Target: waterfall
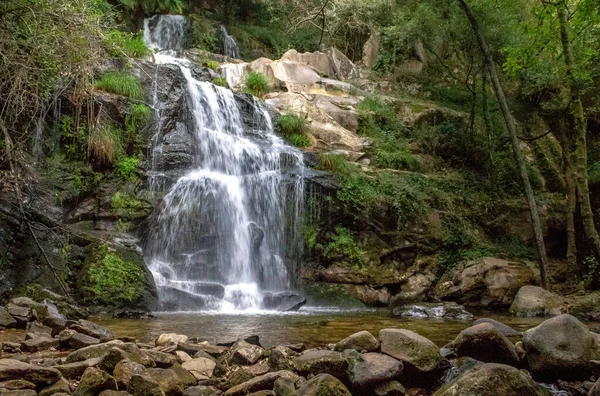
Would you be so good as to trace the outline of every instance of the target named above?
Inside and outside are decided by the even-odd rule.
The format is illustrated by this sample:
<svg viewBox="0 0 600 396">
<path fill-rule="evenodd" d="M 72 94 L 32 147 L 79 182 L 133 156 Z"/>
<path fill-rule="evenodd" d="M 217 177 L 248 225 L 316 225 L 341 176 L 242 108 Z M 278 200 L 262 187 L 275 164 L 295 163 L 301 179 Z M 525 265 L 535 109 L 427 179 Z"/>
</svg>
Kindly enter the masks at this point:
<svg viewBox="0 0 600 396">
<path fill-rule="evenodd" d="M 195 147 L 194 165 L 166 191 L 155 221 L 147 239 L 146 258 L 158 286 L 163 308 L 181 310 L 218 310 L 222 311 L 272 308 L 277 295 L 289 296 L 295 285 L 295 277 L 302 247 L 301 226 L 303 215 L 303 161 L 300 151 L 287 145 L 275 135 L 269 113 L 261 102 L 250 96 L 244 96 L 244 115 L 235 94 L 228 89 L 195 79 L 192 74 L 193 65 L 186 59 L 176 57 L 172 51 L 162 51 L 155 54 L 156 63 L 177 65 L 185 78 Z M 146 20 L 144 36 L 149 46 L 163 50 L 182 47 L 169 35 L 183 31 L 184 18 L 163 15 L 157 20 Z M 248 110 L 252 115 L 251 131 L 246 123 Z M 154 103 L 155 109 L 161 109 L 161 103 Z M 160 138 L 160 130 L 153 142 Z"/>
<path fill-rule="evenodd" d="M 233 36 L 229 35 L 225 27 L 221 25 L 220 27 L 222 54 L 229 57 L 234 58 L 238 58 L 240 57 L 238 44 Z"/>
</svg>

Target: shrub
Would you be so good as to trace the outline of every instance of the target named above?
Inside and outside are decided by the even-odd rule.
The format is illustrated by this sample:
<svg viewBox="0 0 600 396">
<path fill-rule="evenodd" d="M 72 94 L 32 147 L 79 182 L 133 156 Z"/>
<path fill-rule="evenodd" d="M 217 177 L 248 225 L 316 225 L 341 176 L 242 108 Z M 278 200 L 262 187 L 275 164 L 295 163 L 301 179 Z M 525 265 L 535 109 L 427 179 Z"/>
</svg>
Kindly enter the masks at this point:
<svg viewBox="0 0 600 396">
<path fill-rule="evenodd" d="M 343 155 L 339 154 L 324 154 L 322 153 L 318 155 L 318 160 L 317 169 L 331 172 L 335 174 L 341 175 L 345 175 L 351 172 L 355 167 L 349 163 Z"/>
<path fill-rule="evenodd" d="M 263 96 L 270 91 L 270 88 L 267 80 L 264 74 L 254 71 L 247 74 L 245 82 L 246 92 L 258 97 L 262 97 Z"/>
<path fill-rule="evenodd" d="M 110 72 L 105 74 L 95 83 L 95 87 L 100 90 L 114 94 L 126 96 L 135 99 L 142 100 L 144 97 L 144 91 L 142 86 L 138 79 L 127 71 L 117 71 L 115 72 Z"/>
<path fill-rule="evenodd" d="M 212 60 L 208 60 L 207 62 L 206 60 L 206 66 L 210 69 L 211 69 L 216 72 L 219 68 L 220 67 L 220 63 L 216 61 Z"/>
<path fill-rule="evenodd" d="M 293 134 L 304 134 L 306 131 L 306 119 L 292 114 L 285 114 L 277 118 L 276 124 L 276 128 L 279 133 L 284 136 L 289 136 Z"/>
<path fill-rule="evenodd" d="M 115 166 L 116 174 L 124 180 L 127 181 L 135 180 L 138 169 L 141 161 L 139 157 L 131 156 L 124 156 L 118 160 Z"/>
<path fill-rule="evenodd" d="M 328 259 L 338 262 L 342 262 L 355 267 L 362 268 L 365 264 L 365 253 L 355 242 L 351 233 L 347 228 L 341 227 L 335 227 L 335 233 L 330 233 L 329 235 L 331 242 L 325 246 L 323 255 Z"/>
<path fill-rule="evenodd" d="M 302 148 L 304 147 L 308 147 L 312 144 L 310 139 L 307 135 L 294 133 L 288 136 L 287 139 L 289 143 L 296 147 Z"/>
<path fill-rule="evenodd" d="M 145 44 L 140 34 L 126 33 L 115 29 L 110 31 L 107 35 L 106 42 L 109 51 L 113 56 L 118 57 L 126 56 L 136 58 L 147 56 L 152 54 Z"/>
<path fill-rule="evenodd" d="M 103 169 L 111 167 L 114 163 L 116 159 L 123 151 L 121 136 L 121 131 L 110 125 L 104 125 L 94 129 L 89 135 L 87 145 L 87 151 L 88 161 L 97 169 Z"/>
<path fill-rule="evenodd" d="M 225 88 L 230 88 L 228 83 L 226 79 L 222 77 L 217 77 L 212 80 L 213 85 L 214 84 Z"/>
<path fill-rule="evenodd" d="M 387 168 L 401 170 L 405 169 L 415 171 L 419 169 L 419 164 L 408 146 L 405 142 L 380 142 L 375 142 L 375 146 L 373 158 L 373 164 L 380 168 Z"/>
<path fill-rule="evenodd" d="M 139 152 L 144 145 L 144 141 L 140 131 L 143 126 L 149 119 L 151 115 L 151 110 L 147 105 L 140 103 L 132 104 L 129 107 L 126 115 L 125 126 L 124 146 L 129 150 L 135 150 Z"/>
</svg>

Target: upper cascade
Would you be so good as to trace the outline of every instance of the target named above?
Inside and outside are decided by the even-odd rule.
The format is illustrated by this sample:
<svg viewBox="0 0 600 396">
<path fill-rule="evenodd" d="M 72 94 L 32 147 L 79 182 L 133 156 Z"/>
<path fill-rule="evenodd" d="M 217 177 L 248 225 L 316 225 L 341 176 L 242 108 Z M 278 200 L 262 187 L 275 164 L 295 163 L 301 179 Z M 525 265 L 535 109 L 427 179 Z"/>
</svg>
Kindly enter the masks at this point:
<svg viewBox="0 0 600 396">
<path fill-rule="evenodd" d="M 228 34 L 228 32 L 225 27 L 221 25 L 220 27 L 221 41 L 221 45 L 222 55 L 233 58 L 239 58 L 240 54 L 238 45 L 234 37 Z"/>
<path fill-rule="evenodd" d="M 156 16 L 144 20 L 144 40 L 146 44 L 152 51 L 157 50 L 183 50 L 184 48 L 187 21 L 185 17 L 180 15 L 154 15 Z"/>
<path fill-rule="evenodd" d="M 172 310 L 210 310 L 225 311 L 256 310 L 294 306 L 293 302 L 296 271 L 302 248 L 301 229 L 304 187 L 302 154 L 275 135 L 270 115 L 262 103 L 253 97 L 244 97 L 244 115 L 233 91 L 194 78 L 190 61 L 173 56 L 173 50 L 155 53 L 156 63 L 177 65 L 185 78 L 190 121 L 194 144 L 194 165 L 166 191 L 154 226 L 150 229 L 147 241 L 146 259 L 158 285 L 162 308 Z M 150 46 L 155 44 L 164 49 L 171 49 L 176 40 L 161 35 L 180 31 L 177 17 L 161 16 L 158 21 L 146 20 L 144 36 Z M 163 121 L 159 119 L 157 125 L 159 136 Z M 242 119 L 252 118 L 251 128 Z M 161 103 L 155 103 L 155 108 L 161 108 Z M 295 170 L 286 174 L 287 168 Z"/>
</svg>

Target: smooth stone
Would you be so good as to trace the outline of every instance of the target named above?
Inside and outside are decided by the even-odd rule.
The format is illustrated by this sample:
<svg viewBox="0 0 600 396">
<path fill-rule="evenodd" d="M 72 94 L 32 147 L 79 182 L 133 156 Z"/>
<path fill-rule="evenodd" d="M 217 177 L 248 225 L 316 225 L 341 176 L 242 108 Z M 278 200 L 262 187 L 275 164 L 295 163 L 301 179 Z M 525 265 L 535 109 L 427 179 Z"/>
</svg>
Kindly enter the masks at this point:
<svg viewBox="0 0 600 396">
<path fill-rule="evenodd" d="M 215 362 L 209 359 L 203 358 L 197 358 L 183 363 L 181 366 L 192 374 L 198 381 L 208 379 L 212 377 L 216 364 Z"/>
<path fill-rule="evenodd" d="M 0 359 L 0 381 L 15 380 L 23 380 L 31 382 L 37 385 L 51 385 L 60 379 L 61 375 L 59 371 L 53 368 L 43 367 L 37 366 L 11 359 Z"/>
<path fill-rule="evenodd" d="M 62 365 L 54 366 L 65 378 L 73 380 L 79 380 L 87 368 L 96 366 L 101 363 L 101 358 L 92 358 L 79 362 L 69 363 Z"/>
<path fill-rule="evenodd" d="M 372 334 L 367 331 L 361 331 L 351 335 L 340 341 L 335 345 L 334 350 L 341 352 L 347 349 L 352 349 L 356 350 L 360 352 L 364 350 L 368 352 L 376 351 L 379 347 L 379 342 Z"/>
<path fill-rule="evenodd" d="M 480 324 L 470 327 L 460 332 L 458 336 L 451 342 L 444 347 L 454 350 L 459 357 L 467 356 L 483 362 L 496 363 L 500 363 L 515 366 L 519 365 L 519 358 L 514 344 L 500 332 L 497 327 L 490 323 L 480 323 Z"/>
<path fill-rule="evenodd" d="M 297 388 L 297 396 L 351 396 L 350 392 L 339 379 L 329 374 L 320 374 L 304 382 Z"/>
<path fill-rule="evenodd" d="M 346 378 L 347 376 L 348 362 L 340 352 L 338 352 L 327 350 L 308 350 L 292 360 L 292 367 L 301 375 L 305 376 L 311 374 L 315 375 L 323 373 L 329 374 L 339 378 Z"/>
<path fill-rule="evenodd" d="M 105 390 L 118 390 L 117 383 L 113 377 L 104 371 L 94 367 L 89 367 L 84 373 L 77 388 L 73 394 L 73 396 L 95 396 Z"/>
<path fill-rule="evenodd" d="M 430 340 L 412 331 L 404 329 L 382 329 L 379 333 L 380 346 L 381 352 L 410 365 L 420 372 L 430 372 L 438 369 L 442 359 L 439 348 Z"/>
</svg>

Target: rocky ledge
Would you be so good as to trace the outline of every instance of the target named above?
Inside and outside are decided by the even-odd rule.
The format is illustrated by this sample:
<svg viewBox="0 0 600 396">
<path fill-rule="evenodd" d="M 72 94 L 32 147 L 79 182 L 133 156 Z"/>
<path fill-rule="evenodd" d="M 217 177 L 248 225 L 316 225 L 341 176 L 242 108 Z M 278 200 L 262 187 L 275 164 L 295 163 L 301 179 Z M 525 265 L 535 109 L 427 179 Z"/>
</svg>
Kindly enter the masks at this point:
<svg viewBox="0 0 600 396">
<path fill-rule="evenodd" d="M 381 329 L 377 337 L 366 331 L 360 331 L 336 343 L 320 348 L 306 349 L 303 344 L 283 345 L 265 349 L 258 335 L 247 335 L 232 339 L 218 339 L 211 335 L 201 334 L 196 337 L 178 334 L 162 334 L 150 345 L 128 337 L 115 338 L 110 329 L 84 319 L 68 320 L 51 302 L 37 303 L 27 298 L 16 298 L 0 310 L 0 326 L 27 328 L 25 339 L 21 343 L 7 342 L 1 345 L 0 372 L 0 395 L 29 396 L 70 395 L 86 396 L 147 395 L 256 395 L 311 395 L 315 396 L 358 395 L 544 395 L 600 395 L 600 339 L 575 317 L 565 314 L 551 318 L 522 334 L 492 319 L 479 319 L 475 325 L 464 330 L 451 342 L 441 348 L 428 339 L 410 330 L 398 328 Z"/>
</svg>

